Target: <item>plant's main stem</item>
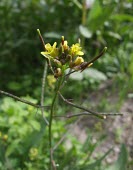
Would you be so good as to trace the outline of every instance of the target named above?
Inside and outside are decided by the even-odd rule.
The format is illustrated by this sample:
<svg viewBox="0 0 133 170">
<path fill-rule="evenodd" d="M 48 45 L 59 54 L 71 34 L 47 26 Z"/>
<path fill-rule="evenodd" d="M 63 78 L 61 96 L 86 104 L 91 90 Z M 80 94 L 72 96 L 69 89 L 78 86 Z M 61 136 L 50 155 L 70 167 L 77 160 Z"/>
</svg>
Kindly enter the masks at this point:
<svg viewBox="0 0 133 170">
<path fill-rule="evenodd" d="M 57 84 L 57 88 L 52 102 L 50 115 L 49 124 L 49 142 L 50 156 L 50 166 L 49 170 L 51 170 L 51 168 L 54 170 L 56 170 L 56 166 L 53 158 L 53 154 L 52 141 L 52 123 L 54 112 L 54 108 L 56 100 L 58 93 L 59 90 L 62 82 L 62 78 L 61 77 L 57 83 L 59 84 Z"/>
</svg>

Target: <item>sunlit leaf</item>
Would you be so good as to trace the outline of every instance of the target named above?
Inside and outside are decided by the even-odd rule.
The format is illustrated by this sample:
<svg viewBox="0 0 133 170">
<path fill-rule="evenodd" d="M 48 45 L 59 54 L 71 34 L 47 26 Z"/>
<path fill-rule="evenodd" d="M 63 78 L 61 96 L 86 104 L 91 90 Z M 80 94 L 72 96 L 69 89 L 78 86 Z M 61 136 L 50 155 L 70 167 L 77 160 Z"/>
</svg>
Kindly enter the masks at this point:
<svg viewBox="0 0 133 170">
<path fill-rule="evenodd" d="M 79 30 L 83 37 L 84 36 L 86 38 L 91 38 L 92 36 L 91 30 L 90 32 L 89 29 L 86 27 L 82 25 L 80 25 L 79 28 Z"/>
</svg>

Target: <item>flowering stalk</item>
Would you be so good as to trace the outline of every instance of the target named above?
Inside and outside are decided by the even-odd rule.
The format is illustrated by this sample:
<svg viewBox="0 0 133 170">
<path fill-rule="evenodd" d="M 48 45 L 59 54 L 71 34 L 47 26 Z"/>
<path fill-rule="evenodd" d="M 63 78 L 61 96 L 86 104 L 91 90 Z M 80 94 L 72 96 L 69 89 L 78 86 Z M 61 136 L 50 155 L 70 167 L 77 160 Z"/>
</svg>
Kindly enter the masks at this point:
<svg viewBox="0 0 133 170">
<path fill-rule="evenodd" d="M 86 68 L 91 66 L 95 60 L 96 60 L 103 55 L 106 50 L 106 46 L 104 49 L 99 55 L 88 62 L 84 61 L 83 54 L 84 56 L 84 54 L 81 47 L 79 43 L 74 44 L 70 46 L 69 46 L 67 41 L 65 39 L 64 41 L 64 36 L 62 36 L 60 45 L 58 47 L 56 42 L 52 45 L 48 43 L 46 44 L 45 45 L 39 30 L 39 35 L 44 47 L 44 51 L 41 52 L 41 53 L 46 59 L 48 63 L 49 67 L 52 72 L 54 77 L 56 80 L 57 87 L 56 87 L 54 96 L 52 101 L 50 113 L 49 118 L 49 126 L 48 124 L 49 130 L 49 143 L 50 159 L 50 163 L 49 170 L 56 170 L 56 165 L 54 159 L 54 149 L 52 145 L 52 139 L 53 141 L 52 134 L 52 123 L 53 119 L 55 116 L 54 112 L 55 110 L 55 106 L 58 94 L 62 99 L 62 100 L 66 102 L 68 104 L 81 110 L 87 111 L 95 116 L 99 117 L 104 119 L 105 117 L 96 112 L 90 110 L 81 106 L 79 106 L 73 103 L 68 101 L 61 95 L 60 91 L 64 82 L 66 77 L 65 73 L 67 69 L 71 70 L 75 70 L 72 72 L 79 71 L 84 71 Z"/>
<path fill-rule="evenodd" d="M 54 95 L 52 102 L 50 114 L 49 125 L 49 142 L 50 156 L 50 169 L 48 170 L 51 170 L 51 164 L 53 168 L 55 170 L 56 170 L 56 167 L 55 162 L 53 157 L 53 153 L 52 140 L 52 122 L 54 115 L 54 109 L 58 93 L 59 90 L 62 83 L 62 78 L 59 78 L 58 82 L 57 80 L 57 88 Z"/>
</svg>

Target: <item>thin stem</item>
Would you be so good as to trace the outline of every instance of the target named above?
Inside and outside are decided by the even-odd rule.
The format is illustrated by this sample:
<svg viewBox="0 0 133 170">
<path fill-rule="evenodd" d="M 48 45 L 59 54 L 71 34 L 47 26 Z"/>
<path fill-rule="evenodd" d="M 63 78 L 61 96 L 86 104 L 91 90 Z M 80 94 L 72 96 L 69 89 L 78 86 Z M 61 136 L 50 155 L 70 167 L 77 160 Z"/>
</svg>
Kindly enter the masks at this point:
<svg viewBox="0 0 133 170">
<path fill-rule="evenodd" d="M 92 114 L 93 115 L 102 119 L 105 119 L 107 117 L 100 114 L 97 112 L 93 111 L 81 106 L 79 106 L 65 99 L 59 91 L 58 93 L 63 100 L 63 101 L 72 106 L 79 109 L 83 110 Z"/>
<path fill-rule="evenodd" d="M 94 115 L 91 113 L 87 112 L 83 112 L 81 113 L 68 115 L 60 116 L 57 115 L 56 117 L 56 115 L 53 117 L 62 118 L 60 117 L 69 118 L 75 117 L 84 116 L 84 115 L 87 116 Z M 100 115 L 105 116 L 123 116 L 123 114 L 121 113 L 99 113 Z"/>
<path fill-rule="evenodd" d="M 42 79 L 42 83 L 41 94 L 41 106 L 43 106 L 44 102 L 44 94 L 45 90 L 46 78 L 48 65 L 47 62 L 45 62 L 43 75 Z M 49 125 L 49 123 L 45 116 L 44 115 L 44 108 L 43 107 L 41 108 L 42 116 L 47 125 Z"/>
<path fill-rule="evenodd" d="M 85 64 L 81 71 L 81 72 L 85 69 L 92 63 L 94 62 L 102 56 L 104 56 L 102 55 L 106 52 L 107 48 L 108 47 L 104 47 L 104 48 L 99 55 L 95 57 L 91 60 Z"/>
<path fill-rule="evenodd" d="M 38 108 L 49 107 L 51 106 L 45 106 L 41 105 L 43 106 L 35 104 L 24 99 L 22 99 L 10 93 L 0 90 L 0 93 L 7 96 L 15 99 L 16 100 L 21 102 L 32 106 Z"/>
<path fill-rule="evenodd" d="M 42 43 L 44 50 L 45 51 L 46 50 L 45 45 L 44 39 L 43 38 L 39 29 L 37 29 L 37 31 L 39 35 L 40 40 Z"/>
<path fill-rule="evenodd" d="M 84 27 L 86 24 L 86 17 L 87 11 L 86 4 L 85 0 L 84 0 L 82 6 L 82 18 L 81 23 Z M 81 44 L 82 48 L 84 48 L 85 42 L 85 38 L 81 33 Z"/>
<path fill-rule="evenodd" d="M 53 168 L 53 170 L 56 170 L 55 161 L 54 163 L 53 155 L 52 140 L 52 123 L 54 112 L 54 108 L 56 100 L 58 93 L 59 90 L 62 82 L 62 78 L 61 77 L 57 83 L 57 88 L 52 102 L 50 115 L 49 126 L 49 141 L 50 155 L 50 169 L 49 170 L 51 170 L 51 168 Z M 52 167 L 51 166 L 52 164 Z"/>
</svg>

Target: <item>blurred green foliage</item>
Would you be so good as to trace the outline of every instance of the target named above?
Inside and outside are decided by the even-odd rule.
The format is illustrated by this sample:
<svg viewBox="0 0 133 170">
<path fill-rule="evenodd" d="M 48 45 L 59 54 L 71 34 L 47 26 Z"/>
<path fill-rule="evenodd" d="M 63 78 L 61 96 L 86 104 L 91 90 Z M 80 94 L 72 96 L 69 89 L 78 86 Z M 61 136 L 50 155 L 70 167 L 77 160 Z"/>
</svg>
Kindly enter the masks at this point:
<svg viewBox="0 0 133 170">
<path fill-rule="evenodd" d="M 120 90 L 124 83 L 124 90 L 119 94 L 122 98 L 129 90 L 132 94 L 133 70 L 133 23 L 132 0 L 100 0 L 95 0 L 92 7 L 88 0 L 88 6 L 83 5 L 85 1 L 79 0 L 25 0 L 21 1 L 17 0 L 1 0 L 0 3 L 0 89 L 11 91 L 20 95 L 31 95 L 39 99 L 40 93 L 40 88 L 44 59 L 40 54 L 42 48 L 36 30 L 39 28 L 43 34 L 46 42 L 51 42 L 58 41 L 63 34 L 70 44 L 75 43 L 80 38 L 83 47 L 85 51 L 87 60 L 98 54 L 104 46 L 108 47 L 107 53 L 93 65 L 93 69 L 88 70 L 79 76 L 73 75 L 64 92 L 65 96 L 69 98 L 72 96 L 78 98 L 82 97 L 84 91 L 96 89 L 101 82 L 114 77 Z M 0 99 L 0 170 L 7 170 L 11 169 L 22 170 L 28 170 L 47 169 L 48 165 L 47 132 L 47 128 L 42 120 L 40 113 L 35 116 L 36 110 L 30 106 L 25 105 L 8 98 Z M 104 170 L 102 162 L 108 152 L 100 157 L 96 160 L 90 156 L 85 160 L 87 154 L 90 155 L 94 152 L 97 145 L 93 144 L 90 130 L 88 138 L 83 146 L 72 136 L 69 137 L 72 142 L 71 149 L 66 148 L 65 144 L 60 146 L 56 154 L 57 164 L 59 161 L 59 170 L 65 170 L 69 169 L 78 170 Z M 110 170 L 126 170 L 127 159 L 128 155 L 125 146 L 122 144 L 120 156 L 115 164 L 107 168 Z M 58 121 L 53 124 L 54 139 L 56 143 L 64 133 L 66 133 L 65 122 Z M 48 88 L 46 95 L 52 95 L 52 93 Z M 50 100 L 48 96 L 46 105 Z M 100 138 L 99 142 L 103 140 Z"/>
<path fill-rule="evenodd" d="M 4 98 L 1 102 L 0 115 L 0 169 L 3 170 L 14 169 L 21 170 L 21 169 L 25 170 L 48 169 L 49 158 L 48 143 L 48 130 L 39 112 L 36 113 L 36 110 L 32 106 L 28 106 L 19 102 L 17 102 L 12 99 L 8 98 Z M 58 170 L 67 169 L 73 169 L 77 170 L 88 169 L 89 167 L 94 169 L 100 166 L 102 167 L 102 161 L 111 151 L 111 150 L 101 156 L 99 155 L 96 161 L 91 155 L 100 144 L 105 138 L 105 136 L 100 137 L 97 142 L 93 143 L 93 139 L 91 133 L 87 133 L 89 134 L 87 139 L 83 145 L 70 133 L 67 135 L 67 124 L 65 121 L 57 121 L 59 120 L 53 122 L 53 131 L 54 143 L 56 144 L 65 133 L 67 136 L 67 142 L 71 144 L 67 144 L 64 140 L 63 144 L 59 145 L 55 153 L 56 161 L 59 165 Z M 37 102 L 30 98 L 26 98 L 32 101 Z"/>
</svg>

